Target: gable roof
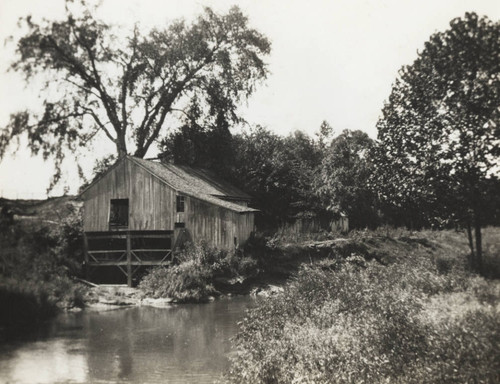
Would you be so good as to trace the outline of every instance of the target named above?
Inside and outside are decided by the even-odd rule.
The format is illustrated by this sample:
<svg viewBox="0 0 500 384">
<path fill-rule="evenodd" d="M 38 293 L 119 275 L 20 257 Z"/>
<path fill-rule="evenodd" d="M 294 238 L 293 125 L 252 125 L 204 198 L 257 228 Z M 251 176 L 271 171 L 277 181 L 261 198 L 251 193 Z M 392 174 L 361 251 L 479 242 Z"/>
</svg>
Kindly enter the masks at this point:
<svg viewBox="0 0 500 384">
<path fill-rule="evenodd" d="M 194 182 L 198 184 L 201 188 L 205 188 L 209 185 L 220 193 L 213 193 L 213 195 L 225 199 L 229 199 L 233 200 L 246 201 L 250 202 L 251 196 L 224 180 L 220 178 L 213 172 L 207 169 L 182 165 L 165 164 L 164 166 L 170 169 L 175 169 L 182 170 L 185 174 L 194 178 Z"/>
<path fill-rule="evenodd" d="M 166 182 L 179 191 L 193 191 L 218 197 L 223 199 L 227 199 L 245 201 L 250 201 L 250 196 L 242 191 L 223 180 L 219 178 L 212 172 L 206 169 L 192 167 L 184 165 L 177 165 L 155 161 L 141 159 L 143 158 L 130 157 L 130 159 L 146 168 L 147 170 L 165 180 Z"/>
<path fill-rule="evenodd" d="M 131 161 L 177 191 L 178 192 L 227 209 L 241 213 L 248 212 L 256 212 L 258 210 L 231 202 L 231 200 L 246 201 L 250 201 L 250 196 L 237 188 L 220 179 L 213 173 L 205 169 L 161 163 L 157 161 L 147 160 L 131 156 L 126 156 L 118 161 L 108 169 L 107 173 L 122 161 L 127 160 Z M 98 179 L 89 186 L 82 194 L 100 180 Z"/>
</svg>

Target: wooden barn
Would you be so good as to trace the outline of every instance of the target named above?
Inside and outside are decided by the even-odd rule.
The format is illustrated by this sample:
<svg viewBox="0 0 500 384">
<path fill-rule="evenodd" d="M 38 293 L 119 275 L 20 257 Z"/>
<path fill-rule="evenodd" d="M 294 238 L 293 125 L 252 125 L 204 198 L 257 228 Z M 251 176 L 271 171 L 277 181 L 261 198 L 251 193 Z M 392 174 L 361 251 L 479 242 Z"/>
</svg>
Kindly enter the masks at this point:
<svg viewBox="0 0 500 384">
<path fill-rule="evenodd" d="M 174 249 L 186 241 L 195 243 L 203 240 L 214 246 L 227 249 L 235 248 L 245 243 L 254 229 L 254 214 L 256 210 L 249 207 L 250 197 L 245 193 L 223 181 L 207 170 L 164 163 L 127 156 L 119 160 L 81 193 L 83 204 L 83 221 L 86 262 L 88 267 L 111 266 L 119 267 L 125 274 L 129 285 L 131 285 L 134 271 L 142 266 L 159 265 L 169 262 Z"/>
</svg>

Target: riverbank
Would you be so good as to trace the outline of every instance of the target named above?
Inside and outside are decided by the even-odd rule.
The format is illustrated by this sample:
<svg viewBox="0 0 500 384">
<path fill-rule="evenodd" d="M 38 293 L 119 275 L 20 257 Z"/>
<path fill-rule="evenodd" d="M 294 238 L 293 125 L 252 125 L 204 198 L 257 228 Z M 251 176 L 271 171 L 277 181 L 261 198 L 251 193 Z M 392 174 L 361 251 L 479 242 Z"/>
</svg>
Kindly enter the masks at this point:
<svg viewBox="0 0 500 384">
<path fill-rule="evenodd" d="M 85 310 L 88 311 L 107 311 L 120 309 L 137 306 L 141 306 L 159 308 L 166 308 L 185 303 L 176 300 L 170 297 L 149 297 L 142 292 L 139 288 L 131 288 L 125 285 L 91 285 L 82 283 L 87 286 L 83 299 L 84 306 L 65 308 L 65 311 L 73 312 Z M 259 282 L 247 283 L 242 291 L 241 287 L 234 288 L 233 285 L 238 284 L 241 279 L 234 279 L 236 283 L 225 283 L 228 289 L 217 291 L 216 295 L 205 297 L 200 303 L 210 302 L 228 297 L 247 296 L 264 297 L 268 297 L 282 293 L 284 281 L 280 284 L 273 280 L 274 285 L 261 279 Z"/>
<path fill-rule="evenodd" d="M 74 281 L 74 277 L 81 274 L 82 253 L 81 248 L 81 223 L 78 211 L 78 203 L 71 196 L 40 201 L 25 201 L 0 199 L 0 309 L 0 340 L 37 327 L 60 312 L 72 308 L 84 307 L 83 295 L 85 291 L 84 287 Z"/>
<path fill-rule="evenodd" d="M 297 274 L 284 287 L 283 293 L 262 301 L 244 320 L 235 342 L 237 350 L 232 356 L 232 364 L 226 378 L 231 383 L 301 382 L 306 383 L 368 382 L 373 383 L 445 383 L 468 382 L 494 383 L 500 380 L 500 283 L 499 279 L 500 245 L 500 228 L 486 228 L 483 232 L 485 248 L 485 263 L 488 267 L 488 278 L 470 272 L 467 259 L 468 251 L 465 234 L 448 231 L 405 233 L 396 236 L 370 232 L 350 234 L 352 239 L 339 248 L 352 253 L 343 258 L 329 246 L 313 246 L 310 263 L 302 264 Z M 317 253 L 329 253 L 327 257 L 312 258 Z"/>
<path fill-rule="evenodd" d="M 119 305 L 142 305 L 149 302 L 155 305 L 161 305 L 190 302 L 207 302 L 221 296 L 232 295 L 248 295 L 271 296 L 281 292 L 284 286 L 306 266 L 318 266 L 325 268 L 352 257 L 386 266 L 397 264 L 405 260 L 407 254 L 424 253 L 423 257 L 431 257 L 439 270 L 445 271 L 458 263 L 464 271 L 468 271 L 467 260 L 467 245 L 465 235 L 452 231 L 437 231 L 411 232 L 399 229 L 379 231 L 352 232 L 348 237 L 331 239 L 327 238 L 317 239 L 304 238 L 255 240 L 239 254 L 217 250 L 204 246 L 195 246 L 178 256 L 178 265 L 168 268 L 153 269 L 143 280 L 132 294 L 126 294 L 122 289 L 110 296 L 109 290 L 98 299 L 100 303 Z M 488 227 L 485 231 L 486 247 L 485 260 L 489 277 L 500 277 L 499 246 L 495 241 L 500 230 Z"/>
<path fill-rule="evenodd" d="M 301 273 L 305 267 L 334 268 L 342 259 L 363 260 L 383 266 L 396 265 L 407 259 L 407 255 L 421 255 L 422 260 L 431 259 L 434 270 L 429 273 L 445 274 L 459 265 L 466 272 L 467 243 L 465 234 L 451 231 L 435 231 L 411 232 L 407 230 L 384 228 L 374 231 L 354 231 L 343 238 L 333 234 L 307 234 L 302 236 L 278 234 L 271 237 L 255 237 L 243 249 L 236 252 L 226 252 L 199 244 L 177 255 L 176 264 L 168 268 L 157 268 L 143 278 L 137 289 L 130 292 L 107 290 L 101 291 L 83 284 L 75 277 L 82 276 L 81 229 L 78 211 L 73 198 L 65 198 L 38 202 L 27 202 L 23 205 L 11 206 L 18 218 L 3 216 L 0 222 L 1 227 L 0 245 L 3 251 L 0 266 L 0 305 L 5 309 L 0 317 L 0 336 L 13 328 L 32 328 L 61 311 L 106 310 L 142 305 L 157 306 L 170 306 L 177 303 L 208 302 L 221 296 L 240 295 L 279 296 L 289 280 Z M 491 278 L 500 277 L 499 248 L 500 230 L 488 227 L 484 232 L 486 274 Z"/>
</svg>

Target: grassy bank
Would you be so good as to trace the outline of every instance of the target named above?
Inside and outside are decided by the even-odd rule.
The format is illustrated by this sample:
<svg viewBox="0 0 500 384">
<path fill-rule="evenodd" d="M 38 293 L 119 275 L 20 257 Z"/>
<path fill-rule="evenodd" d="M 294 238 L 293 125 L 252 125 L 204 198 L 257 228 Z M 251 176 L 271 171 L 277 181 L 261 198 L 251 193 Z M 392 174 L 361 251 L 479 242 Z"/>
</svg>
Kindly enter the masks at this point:
<svg viewBox="0 0 500 384">
<path fill-rule="evenodd" d="M 36 326 L 56 314 L 59 310 L 83 306 L 83 299 L 85 288 L 75 282 L 72 276 L 79 275 L 81 266 L 81 227 L 78 212 L 71 208 L 64 212 L 64 217 L 58 218 L 56 209 L 50 208 L 52 216 L 43 213 L 36 215 L 37 202 L 10 207 L 20 218 L 14 219 L 12 214 L 5 214 L 5 209 L 0 220 L 0 309 L 0 337 L 5 337 Z M 44 203 L 39 209 L 47 208 Z M 26 209 L 31 210 L 27 216 Z M 53 205 L 54 201 L 48 200 Z"/>
<path fill-rule="evenodd" d="M 246 317 L 236 341 L 237 352 L 233 357 L 230 371 L 227 376 L 228 382 L 249 383 L 446 383 L 469 382 L 494 383 L 500 380 L 500 285 L 498 280 L 481 277 L 468 271 L 466 238 L 456 232 L 422 232 L 416 234 L 402 233 L 392 236 L 388 233 L 354 233 L 342 246 L 312 247 L 308 254 L 329 252 L 326 257 L 313 258 L 299 269 L 297 276 L 286 286 L 283 294 L 267 299 Z M 485 229 L 485 241 L 491 277 L 495 273 L 499 256 L 500 229 Z"/>
</svg>

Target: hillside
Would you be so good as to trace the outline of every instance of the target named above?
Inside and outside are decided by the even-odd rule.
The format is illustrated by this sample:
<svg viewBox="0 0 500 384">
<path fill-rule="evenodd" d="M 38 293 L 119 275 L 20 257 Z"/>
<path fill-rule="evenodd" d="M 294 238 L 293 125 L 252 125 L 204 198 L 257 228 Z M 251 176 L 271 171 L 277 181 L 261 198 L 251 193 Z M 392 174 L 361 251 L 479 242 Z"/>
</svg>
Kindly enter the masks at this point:
<svg viewBox="0 0 500 384">
<path fill-rule="evenodd" d="M 59 197 L 53 197 L 43 200 L 36 200 L 12 199 L 0 198 L 0 211 L 4 218 L 9 217 L 17 221 L 27 221 L 40 220 L 47 223 L 53 222 L 57 222 L 67 217 L 78 208 L 82 205 L 77 196 L 61 196 Z"/>
</svg>

